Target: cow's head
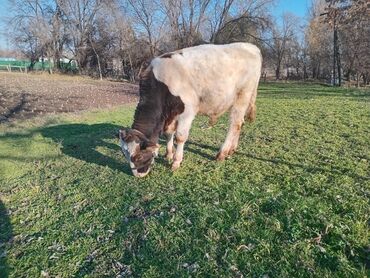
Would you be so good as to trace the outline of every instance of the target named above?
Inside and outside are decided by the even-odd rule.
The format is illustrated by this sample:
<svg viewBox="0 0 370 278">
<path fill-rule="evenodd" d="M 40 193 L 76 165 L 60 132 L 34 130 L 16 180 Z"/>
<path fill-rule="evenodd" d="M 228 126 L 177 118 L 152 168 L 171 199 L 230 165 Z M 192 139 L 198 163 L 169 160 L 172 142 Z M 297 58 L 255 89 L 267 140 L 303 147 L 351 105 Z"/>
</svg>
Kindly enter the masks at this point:
<svg viewBox="0 0 370 278">
<path fill-rule="evenodd" d="M 147 137 L 142 133 L 134 129 L 125 129 L 119 131 L 119 140 L 121 149 L 125 157 L 128 161 L 132 170 L 133 175 L 137 177 L 144 177 L 150 172 L 152 164 L 154 163 L 154 158 L 158 155 L 159 145 L 155 143 L 149 141 Z"/>
</svg>

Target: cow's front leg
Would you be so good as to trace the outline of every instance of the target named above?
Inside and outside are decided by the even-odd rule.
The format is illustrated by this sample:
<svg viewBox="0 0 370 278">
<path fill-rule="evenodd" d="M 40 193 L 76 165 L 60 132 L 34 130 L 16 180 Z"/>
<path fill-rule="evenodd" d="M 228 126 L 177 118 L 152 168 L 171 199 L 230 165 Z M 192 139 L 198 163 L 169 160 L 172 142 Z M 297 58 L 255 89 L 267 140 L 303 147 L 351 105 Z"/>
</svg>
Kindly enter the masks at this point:
<svg viewBox="0 0 370 278">
<path fill-rule="evenodd" d="M 177 123 L 177 118 L 176 118 L 166 127 L 165 131 L 166 141 L 166 158 L 168 161 L 172 161 L 172 158 L 173 160 L 175 150 L 174 145 L 174 136 L 176 131 Z"/>
<path fill-rule="evenodd" d="M 175 148 L 174 147 L 174 133 L 175 132 L 166 134 L 167 143 L 166 146 L 166 159 L 169 161 L 173 160 Z"/>
<path fill-rule="evenodd" d="M 191 111 L 186 111 L 181 115 L 180 115 L 176 132 L 176 141 L 177 145 L 176 147 L 176 151 L 174 155 L 174 160 L 172 166 L 172 170 L 177 170 L 180 166 L 181 163 L 183 159 L 183 151 L 185 143 L 188 138 L 189 133 L 193 119 L 194 119 L 195 115 L 196 114 Z"/>
</svg>

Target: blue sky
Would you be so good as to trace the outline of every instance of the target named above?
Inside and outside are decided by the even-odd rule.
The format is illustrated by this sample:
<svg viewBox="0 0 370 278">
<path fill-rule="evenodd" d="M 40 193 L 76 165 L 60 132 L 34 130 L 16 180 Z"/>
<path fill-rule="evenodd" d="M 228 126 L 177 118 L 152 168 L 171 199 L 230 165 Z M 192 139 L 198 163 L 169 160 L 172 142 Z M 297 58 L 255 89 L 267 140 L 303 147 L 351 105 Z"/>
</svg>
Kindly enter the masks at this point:
<svg viewBox="0 0 370 278">
<path fill-rule="evenodd" d="M 7 15 L 8 17 L 7 11 L 8 13 L 8 1 L 6 0 L 0 0 L 0 49 L 2 49 L 6 48 L 6 40 L 3 34 L 4 30 L 4 27 L 3 20 Z"/>
<path fill-rule="evenodd" d="M 304 17 L 307 11 L 307 9 L 311 1 L 309 0 L 276 0 L 276 5 L 273 9 L 272 13 L 277 18 L 283 14 L 283 13 L 288 12 L 295 14 L 300 17 Z M 8 0 L 0 0 L 0 48 L 4 50 L 7 46 L 6 39 L 3 33 L 5 28 L 4 27 L 3 20 L 8 14 Z"/>
<path fill-rule="evenodd" d="M 276 16 L 280 16 L 284 13 L 287 12 L 295 14 L 300 17 L 304 18 L 307 12 L 308 7 L 310 6 L 311 0 L 277 0 L 276 3 L 275 11 L 272 13 Z"/>
</svg>

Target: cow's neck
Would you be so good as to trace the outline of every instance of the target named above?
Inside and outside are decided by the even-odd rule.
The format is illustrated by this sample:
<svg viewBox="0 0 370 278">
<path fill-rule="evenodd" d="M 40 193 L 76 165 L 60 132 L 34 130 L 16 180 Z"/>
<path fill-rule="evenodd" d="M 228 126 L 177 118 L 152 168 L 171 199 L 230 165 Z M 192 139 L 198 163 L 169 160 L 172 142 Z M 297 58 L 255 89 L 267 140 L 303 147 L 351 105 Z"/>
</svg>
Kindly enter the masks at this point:
<svg viewBox="0 0 370 278">
<path fill-rule="evenodd" d="M 153 75 L 151 74 L 150 78 L 146 79 L 140 81 L 140 98 L 139 103 L 136 109 L 133 123 L 132 128 L 137 130 L 144 134 L 150 141 L 154 143 L 158 143 L 159 137 L 163 130 L 165 120 L 163 116 L 164 101 L 164 96 L 165 92 L 162 84 L 154 79 Z"/>
<path fill-rule="evenodd" d="M 137 108 L 135 115 L 135 119 L 133 123 L 132 128 L 144 134 L 149 140 L 150 141 L 154 143 L 158 143 L 159 137 L 162 131 L 163 123 L 163 121 L 158 120 L 155 120 L 146 114 L 148 113 L 143 109 L 144 110 L 138 109 Z"/>
</svg>

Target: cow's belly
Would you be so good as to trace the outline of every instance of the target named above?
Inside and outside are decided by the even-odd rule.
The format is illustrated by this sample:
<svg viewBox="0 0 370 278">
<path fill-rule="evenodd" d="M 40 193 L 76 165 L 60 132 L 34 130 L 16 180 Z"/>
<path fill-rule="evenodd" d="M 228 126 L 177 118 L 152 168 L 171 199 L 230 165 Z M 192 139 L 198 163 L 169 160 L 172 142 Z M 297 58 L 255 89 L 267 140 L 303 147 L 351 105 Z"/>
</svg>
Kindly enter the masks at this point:
<svg viewBox="0 0 370 278">
<path fill-rule="evenodd" d="M 211 116 L 217 116 L 222 114 L 226 112 L 232 106 L 234 102 L 235 96 L 234 92 L 224 90 L 222 91 L 216 89 L 212 91 L 204 90 L 199 97 L 199 114 Z"/>
</svg>

